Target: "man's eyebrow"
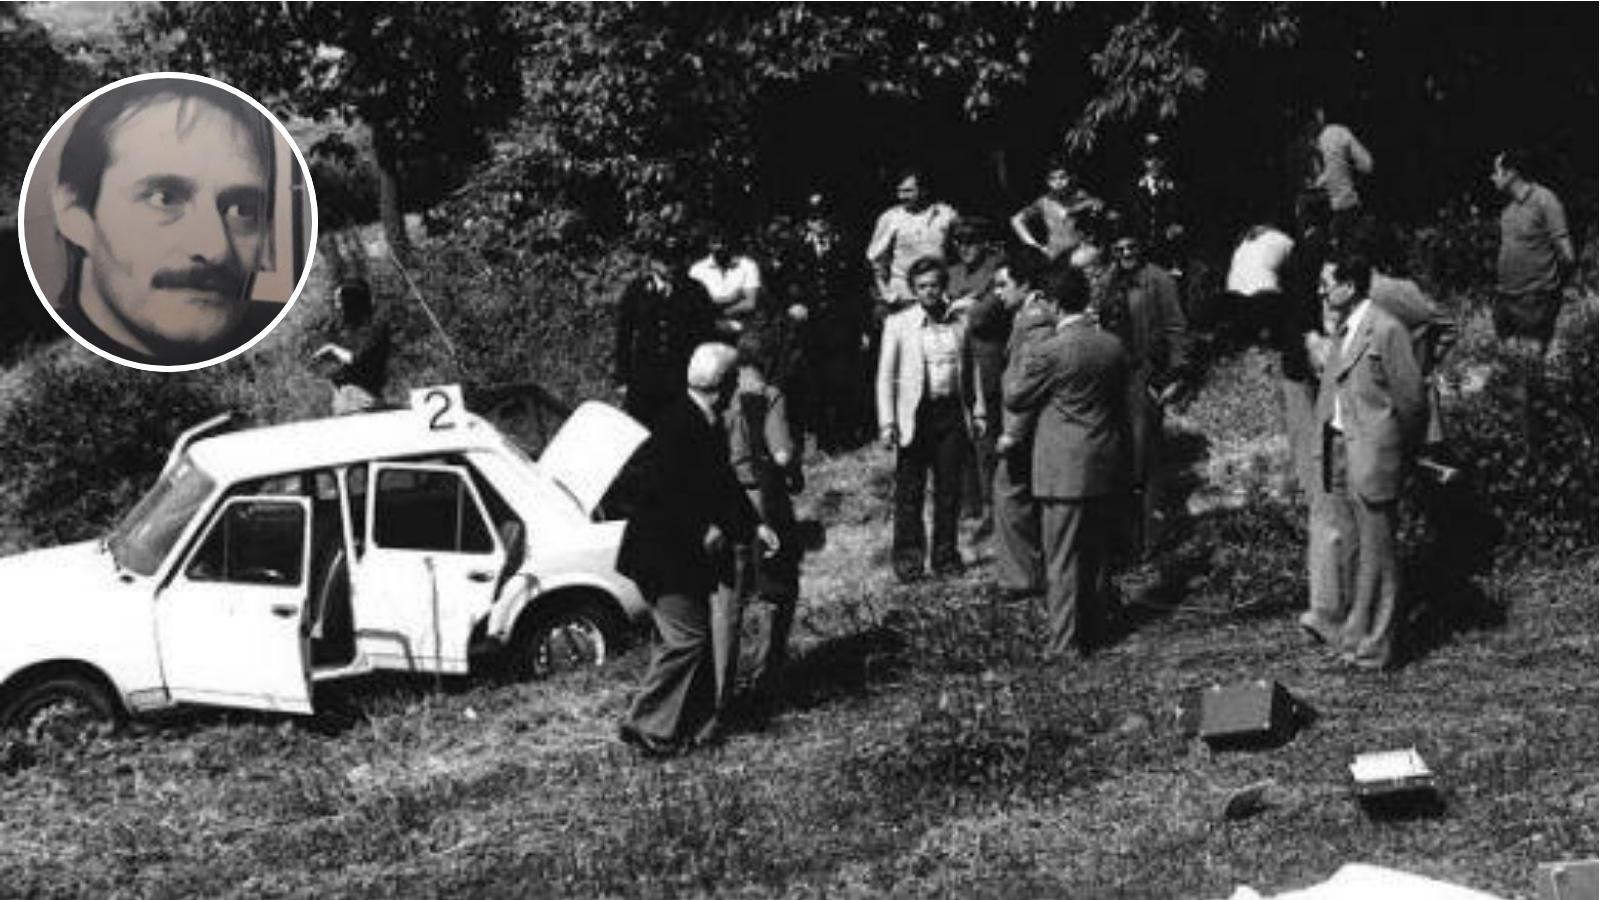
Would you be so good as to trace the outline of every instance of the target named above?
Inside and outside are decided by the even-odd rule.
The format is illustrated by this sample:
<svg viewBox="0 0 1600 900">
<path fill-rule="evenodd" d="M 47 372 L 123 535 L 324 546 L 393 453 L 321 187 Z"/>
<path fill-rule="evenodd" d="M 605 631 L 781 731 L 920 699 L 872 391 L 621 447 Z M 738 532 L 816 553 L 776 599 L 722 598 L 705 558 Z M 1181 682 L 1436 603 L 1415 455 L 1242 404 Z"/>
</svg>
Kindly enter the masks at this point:
<svg viewBox="0 0 1600 900">
<path fill-rule="evenodd" d="M 191 179 L 173 174 L 159 174 L 145 177 L 137 181 L 134 186 L 135 190 L 140 194 L 159 191 L 170 193 L 181 193 L 187 195 L 193 195 L 195 188 L 195 182 Z"/>
<path fill-rule="evenodd" d="M 218 194 L 217 200 L 219 208 L 225 209 L 240 203 L 254 203 L 261 210 L 265 209 L 267 195 L 265 190 L 254 186 L 244 185 L 226 188 Z"/>
</svg>

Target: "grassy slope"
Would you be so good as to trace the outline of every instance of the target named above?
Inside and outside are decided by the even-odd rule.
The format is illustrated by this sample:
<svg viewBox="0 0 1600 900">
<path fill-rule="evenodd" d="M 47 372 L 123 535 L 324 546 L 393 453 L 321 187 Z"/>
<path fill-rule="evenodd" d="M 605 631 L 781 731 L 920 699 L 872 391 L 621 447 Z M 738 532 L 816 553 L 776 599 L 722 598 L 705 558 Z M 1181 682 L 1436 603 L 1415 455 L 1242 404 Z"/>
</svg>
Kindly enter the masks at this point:
<svg viewBox="0 0 1600 900">
<path fill-rule="evenodd" d="M 1513 896 L 1529 896 L 1534 863 L 1596 852 L 1596 570 L 1591 560 L 1497 574 L 1482 585 L 1511 610 L 1504 627 L 1447 632 L 1418 662 L 1393 675 L 1352 674 L 1302 645 L 1289 612 L 1300 596 L 1297 516 L 1258 484 L 1282 459 L 1259 355 L 1227 364 L 1181 423 L 1218 436 L 1186 442 L 1197 458 L 1191 522 L 1159 585 L 1182 603 L 1081 668 L 1044 668 L 1032 661 L 1039 611 L 995 600 L 984 564 L 960 581 L 905 590 L 886 579 L 888 457 L 875 449 L 813 466 L 807 506 L 830 523 L 828 547 L 810 561 L 796 640 L 803 652 L 790 705 L 768 727 L 738 735 L 722 750 L 664 764 L 639 763 L 613 741 L 614 726 L 644 665 L 637 651 L 606 671 L 536 685 L 393 685 L 328 701 L 337 711 L 318 723 L 208 714 L 38 761 L 0 753 L 0 896 L 558 895 L 1224 897 L 1238 882 L 1276 891 L 1322 879 L 1347 860 L 1389 864 Z M 1186 734 L 1179 708 L 1197 687 L 1261 675 L 1278 679 L 1316 710 L 1317 720 L 1285 748 L 1213 756 Z M 1439 819 L 1381 824 L 1362 817 L 1347 795 L 1344 766 L 1354 752 L 1415 745 L 1444 778 L 1449 805 Z M 1217 810 L 1230 789 L 1268 779 L 1267 809 L 1245 821 L 1225 822 Z"/>
</svg>

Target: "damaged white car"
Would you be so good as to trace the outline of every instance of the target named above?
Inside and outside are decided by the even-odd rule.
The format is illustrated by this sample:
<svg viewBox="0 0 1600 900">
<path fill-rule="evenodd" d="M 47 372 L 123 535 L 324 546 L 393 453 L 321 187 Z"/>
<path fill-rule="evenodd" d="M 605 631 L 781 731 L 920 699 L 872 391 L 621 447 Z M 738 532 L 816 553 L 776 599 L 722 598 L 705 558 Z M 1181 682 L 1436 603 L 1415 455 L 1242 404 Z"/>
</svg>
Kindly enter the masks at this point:
<svg viewBox="0 0 1600 900">
<path fill-rule="evenodd" d="M 314 683 L 384 671 L 464 674 L 490 661 L 522 676 L 605 662 L 627 626 L 647 613 L 636 586 L 614 570 L 624 523 L 597 516 L 600 499 L 647 433 L 622 412 L 596 402 L 583 405 L 570 417 L 536 463 L 489 422 L 464 411 L 459 390 L 434 389 L 411 410 L 369 413 L 216 434 L 223 416 L 180 437 L 155 485 L 106 538 L 0 559 L 0 584 L 9 606 L 0 638 L 0 723 L 31 734 L 191 704 L 309 714 Z"/>
</svg>

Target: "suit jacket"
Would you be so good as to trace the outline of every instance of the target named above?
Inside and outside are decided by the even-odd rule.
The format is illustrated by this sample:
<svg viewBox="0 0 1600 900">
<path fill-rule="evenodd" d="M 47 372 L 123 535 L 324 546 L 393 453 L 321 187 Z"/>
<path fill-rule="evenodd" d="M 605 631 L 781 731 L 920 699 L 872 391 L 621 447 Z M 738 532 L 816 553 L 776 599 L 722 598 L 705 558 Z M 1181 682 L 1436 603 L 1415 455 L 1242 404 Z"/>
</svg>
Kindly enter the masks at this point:
<svg viewBox="0 0 1600 900">
<path fill-rule="evenodd" d="M 1141 392 L 1148 385 L 1158 389 L 1175 379 L 1187 365 L 1187 324 L 1180 305 L 1176 283 L 1169 273 L 1151 263 L 1146 263 L 1132 273 L 1114 270 L 1100 316 L 1101 325 L 1121 340 L 1129 356 L 1130 375 Z"/>
<path fill-rule="evenodd" d="M 687 363 L 696 345 L 714 338 L 716 310 L 703 286 L 685 276 L 674 277 L 662 292 L 651 277 L 645 276 L 629 284 L 620 297 L 615 324 L 613 369 L 616 383 L 662 393 L 679 392 L 684 389 Z"/>
<path fill-rule="evenodd" d="M 1374 272 L 1370 292 L 1372 302 L 1393 315 L 1409 331 L 1414 357 L 1424 379 L 1424 395 L 1427 408 L 1425 443 L 1433 444 L 1445 440 L 1437 387 L 1431 377 L 1441 360 L 1450 352 L 1458 337 L 1455 319 L 1431 298 L 1412 280 L 1385 276 Z"/>
<path fill-rule="evenodd" d="M 660 414 L 655 430 L 621 474 L 616 492 L 628 517 L 619 553 L 616 570 L 637 582 L 647 597 L 668 593 L 706 594 L 716 585 L 720 564 L 705 549 L 704 538 L 714 525 L 732 542 L 749 542 L 756 526 L 756 516 L 730 465 L 727 439 L 719 423 L 713 425 L 688 395 L 683 393 Z"/>
<path fill-rule="evenodd" d="M 1335 396 L 1341 405 L 1350 491 L 1368 502 L 1385 502 L 1397 499 L 1406 458 L 1422 439 L 1427 419 L 1422 376 L 1411 347 L 1410 335 L 1404 325 L 1377 303 L 1371 303 L 1344 350 L 1336 335 L 1322 377 L 1316 407 L 1317 422 L 1324 427 L 1333 421 Z M 1313 471 L 1322 471 L 1324 463 L 1324 441 L 1314 440 Z"/>
<path fill-rule="evenodd" d="M 876 379 L 876 403 L 879 427 L 896 426 L 901 447 L 909 446 L 914 437 L 916 413 L 926 387 L 926 368 L 922 346 L 922 328 L 927 320 L 927 314 L 920 304 L 914 304 L 885 318 Z M 956 324 L 961 351 L 958 396 L 971 399 L 970 415 L 985 419 L 987 412 L 981 392 L 973 391 L 971 352 L 965 321 L 957 317 Z"/>
<path fill-rule="evenodd" d="M 1125 447 L 1127 426 L 1125 404 L 1128 362 L 1119 340 L 1081 318 L 1061 327 L 1055 335 L 1026 347 L 1023 362 L 1006 388 L 1007 407 L 1017 412 L 1039 409 L 1032 459 L 1033 495 L 1039 499 L 1080 500 L 1114 494 L 1127 487 L 1129 476 Z"/>
<path fill-rule="evenodd" d="M 1055 319 L 1042 303 L 1030 301 L 1022 306 L 1013 318 L 1005 352 L 1005 362 L 1002 372 L 1001 385 L 1018 383 L 1027 349 L 1031 344 L 1047 339 L 1054 334 Z M 1038 411 L 1038 407 L 1022 412 L 1015 411 L 1006 406 L 1003 411 L 1002 434 L 1010 436 L 1014 444 L 1020 447 L 1030 447 Z"/>
</svg>

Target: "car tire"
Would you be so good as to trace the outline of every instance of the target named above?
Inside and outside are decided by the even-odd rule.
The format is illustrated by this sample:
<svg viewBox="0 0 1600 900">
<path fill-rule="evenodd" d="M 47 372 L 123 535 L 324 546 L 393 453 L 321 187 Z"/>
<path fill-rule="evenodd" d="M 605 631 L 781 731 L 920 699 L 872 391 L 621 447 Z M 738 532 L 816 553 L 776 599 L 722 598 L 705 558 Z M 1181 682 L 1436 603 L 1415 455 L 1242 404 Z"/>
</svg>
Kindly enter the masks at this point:
<svg viewBox="0 0 1600 900">
<path fill-rule="evenodd" d="M 521 680 L 546 678 L 563 673 L 600 667 L 619 653 L 623 634 L 621 621 L 613 606 L 605 600 L 590 596 L 576 598 L 524 614 L 506 650 L 506 671 L 511 677 Z"/>
<path fill-rule="evenodd" d="M 60 674 L 41 679 L 17 691 L 0 706 L 0 726 L 17 730 L 28 744 L 73 746 L 82 744 L 115 730 L 122 722 L 121 710 L 110 690 L 100 681 L 84 675 Z"/>
</svg>

